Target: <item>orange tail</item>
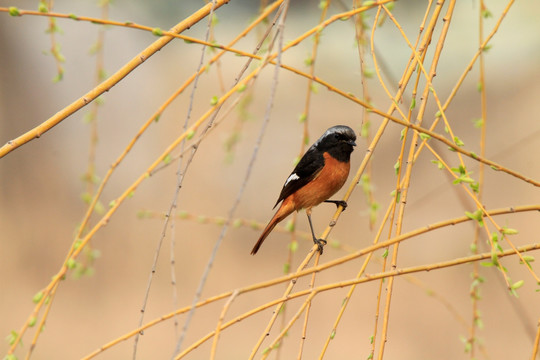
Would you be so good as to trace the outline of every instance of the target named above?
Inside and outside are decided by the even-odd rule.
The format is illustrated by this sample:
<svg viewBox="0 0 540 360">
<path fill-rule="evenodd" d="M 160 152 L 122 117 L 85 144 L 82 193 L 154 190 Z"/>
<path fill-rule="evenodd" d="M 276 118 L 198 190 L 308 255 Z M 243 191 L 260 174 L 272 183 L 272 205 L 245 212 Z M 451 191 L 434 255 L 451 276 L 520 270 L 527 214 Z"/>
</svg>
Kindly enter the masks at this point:
<svg viewBox="0 0 540 360">
<path fill-rule="evenodd" d="M 253 248 L 251 252 L 252 255 L 255 255 L 268 235 L 269 235 L 276 225 L 284 219 L 294 211 L 294 205 L 292 200 L 289 196 L 289 198 L 285 199 L 278 210 L 268 224 Z"/>
</svg>

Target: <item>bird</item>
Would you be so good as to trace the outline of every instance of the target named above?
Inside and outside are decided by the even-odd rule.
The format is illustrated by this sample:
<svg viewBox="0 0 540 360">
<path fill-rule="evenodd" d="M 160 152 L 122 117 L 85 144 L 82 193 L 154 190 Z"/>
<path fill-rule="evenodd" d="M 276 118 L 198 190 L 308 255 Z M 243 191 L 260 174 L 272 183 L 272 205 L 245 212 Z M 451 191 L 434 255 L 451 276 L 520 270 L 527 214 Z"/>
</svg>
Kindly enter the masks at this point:
<svg viewBox="0 0 540 360">
<path fill-rule="evenodd" d="M 314 232 L 311 217 L 312 208 L 323 202 L 335 203 L 336 207 L 341 206 L 344 211 L 348 204 L 342 200 L 329 200 L 329 198 L 342 188 L 348 178 L 350 167 L 350 157 L 356 145 L 356 134 L 350 127 L 343 125 L 337 125 L 330 128 L 307 150 L 285 182 L 274 208 L 281 202 L 280 206 L 265 228 L 251 251 L 252 256 L 256 254 L 264 241 L 278 223 L 295 211 L 305 209 L 308 219 L 314 243 L 318 246 L 318 250 L 321 255 L 326 241 L 322 239 L 317 239 Z"/>
</svg>

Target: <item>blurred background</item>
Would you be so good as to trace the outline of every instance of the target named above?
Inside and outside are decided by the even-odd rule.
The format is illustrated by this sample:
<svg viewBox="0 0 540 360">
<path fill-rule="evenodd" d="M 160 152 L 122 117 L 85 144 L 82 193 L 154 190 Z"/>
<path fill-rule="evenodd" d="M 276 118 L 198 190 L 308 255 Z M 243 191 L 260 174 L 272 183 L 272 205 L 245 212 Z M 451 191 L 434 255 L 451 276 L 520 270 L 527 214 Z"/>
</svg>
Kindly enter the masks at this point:
<svg viewBox="0 0 540 360">
<path fill-rule="evenodd" d="M 59 271 L 86 211 L 87 174 L 91 134 L 90 105 L 71 116 L 50 131 L 0 159 L 0 336 L 19 330 L 34 308 L 32 298 Z M 44 330 L 33 354 L 35 359 L 78 359 L 136 327 L 164 222 L 161 215 L 168 210 L 175 194 L 177 160 L 146 179 L 91 241 L 91 247 L 100 254 L 85 277 L 75 278 L 72 271 L 60 285 Z M 265 67 L 247 96 L 203 140 L 185 177 L 178 199 L 178 213 L 188 219 L 175 219 L 173 230 L 169 226 L 161 248 L 145 314 L 145 322 L 190 305 L 222 227 L 207 220 L 216 217 L 226 218 L 243 184 L 270 98 L 275 67 Z M 38 125 L 96 86 L 96 55 L 92 53 L 101 25 L 58 19 L 56 41 L 64 58 L 62 81 L 53 82 L 58 69 L 50 50 L 49 18 L 32 16 L 12 17 L 0 12 L 0 139 L 1 145 Z M 486 157 L 536 180 L 540 179 L 538 156 L 540 149 L 540 37 L 537 2 L 518 2 L 511 7 L 485 55 L 487 103 Z M 471 318 L 471 264 L 395 279 L 385 359 L 458 359 L 470 357 L 462 340 L 468 338 Z M 106 93 L 97 113 L 98 142 L 95 148 L 95 174 L 100 181 L 141 127 L 179 86 L 198 69 L 202 46 L 175 39 Z M 297 121 L 304 110 L 308 84 L 305 78 L 281 69 L 269 122 L 234 218 L 266 223 L 273 214 L 272 207 L 300 151 L 304 124 Z M 478 304 L 483 326 L 476 334 L 485 352 L 477 350 L 476 358 L 529 359 L 540 313 L 538 286 L 528 271 L 513 256 L 502 261 L 513 281 L 526 280 L 517 298 L 509 294 L 496 268 L 480 268 L 484 279 Z M 273 232 L 256 256 L 248 255 L 260 232 L 248 226 L 231 226 L 220 245 L 201 299 L 283 275 L 291 234 Z M 326 262 L 371 244 L 396 184 L 394 165 L 400 152 L 400 126 L 390 123 L 373 156 L 371 179 L 374 199 L 380 206 L 373 229 L 369 223 L 370 211 L 365 195 L 358 186 L 329 238 L 343 245 L 337 248 L 327 247 L 321 261 Z M 475 210 L 476 206 L 446 173 L 430 162 L 434 156 L 424 151 L 414 167 L 404 220 L 403 233 Z M 133 183 L 182 132 L 193 90 L 190 86 L 148 129 L 112 175 L 100 199 L 104 209 Z M 361 74 L 353 24 L 351 20 L 335 22 L 322 31 L 314 75 L 362 99 Z M 443 103 L 478 49 L 479 1 L 457 2 L 434 82 L 434 87 Z M 325 357 L 329 359 L 365 358 L 370 354 L 378 282 L 368 282 L 357 289 Z M 475 227 L 471 222 L 415 237 L 401 245 L 398 267 L 435 263 L 469 255 Z M 204 1 L 115 1 L 109 7 L 109 19 L 168 29 L 203 6 Z M 310 145 L 330 126 L 344 123 L 359 132 L 363 121 L 362 108 L 319 85 L 312 89 L 308 120 Z M 473 122 L 481 116 L 478 67 L 476 63 L 446 113 L 454 132 L 465 144 L 465 148 L 480 154 L 480 131 Z M 540 192 L 535 187 L 506 174 L 486 169 L 483 203 L 489 209 L 540 203 Z M 348 288 L 321 293 L 313 301 L 303 358 L 318 358 Z M 228 91 L 246 60 L 229 53 L 200 77 L 194 96 L 190 124 L 208 110 L 212 97 L 223 95 L 219 77 Z M 105 71 L 109 76 L 157 39 L 150 32 L 106 26 L 103 53 Z M 394 94 L 411 52 L 388 18 L 375 34 L 376 51 L 388 88 Z M 273 307 L 222 331 L 218 349 L 218 359 L 247 358 L 270 318 Z M 234 0 L 216 11 L 215 42 L 226 45 L 258 15 L 259 2 Z M 176 329 L 172 319 L 145 331 L 138 344 L 139 359 L 170 358 L 186 318 L 183 314 Z M 321 12 L 318 2 L 293 1 L 286 18 L 284 44 L 318 25 Z M 495 217 L 499 225 L 520 230 L 512 239 L 517 246 L 538 242 L 539 212 Z M 415 40 L 427 6 L 425 1 L 396 2 L 393 13 L 411 42 Z M 196 311 L 182 349 L 215 329 L 224 301 Z M 282 295 L 286 285 L 282 284 L 237 297 L 226 317 L 226 321 Z M 53 11 L 100 18 L 102 10 L 97 1 L 55 1 Z M 318 274 L 318 285 L 354 278 L 364 259 L 359 259 Z M 306 62 L 314 44 L 309 38 L 282 55 L 282 63 L 310 72 Z M 282 359 L 297 357 L 302 319 L 292 327 L 279 351 Z M 391 103 L 375 77 L 366 82 L 373 105 L 384 112 Z M 133 354 L 132 338 L 99 355 L 101 359 L 127 358 Z M 336 208 L 324 204 L 314 211 L 315 230 L 321 234 Z M 486 2 L 493 16 L 485 19 L 484 37 L 492 31 L 507 2 Z M 234 46 L 251 53 L 265 28 L 260 26 Z M 352 159 L 350 180 L 357 171 L 369 143 L 360 138 Z M 290 266 L 295 270 L 313 243 L 301 239 Z M 435 141 L 430 142 L 451 166 L 459 166 L 456 155 Z M 37 1 L 0 1 L 0 6 L 36 10 Z M 183 34 L 204 39 L 208 20 L 204 19 Z M 192 359 L 208 359 L 211 341 L 187 356 Z M 332 1 L 328 16 L 350 9 L 352 4 Z M 426 128 L 438 112 L 431 97 L 424 119 Z M 287 304 L 286 322 L 302 303 L 301 298 Z M 17 352 L 22 359 L 34 333 L 29 332 Z M 427 58 L 431 59 L 443 23 L 440 19 Z M 296 230 L 309 231 L 304 212 L 299 213 Z M 175 259 L 176 292 L 171 285 L 171 252 Z M 262 348 L 278 335 L 282 320 L 278 321 Z M 370 10 L 364 18 L 370 32 L 376 10 Z M 411 101 L 410 87 L 400 106 L 406 112 Z M 381 124 L 381 118 L 370 113 L 372 132 Z M 478 162 L 465 161 L 476 179 L 478 175 Z M 379 262 L 368 265 L 367 274 L 380 272 Z M 307 289 L 309 279 L 300 279 L 295 290 Z M 481 238 L 479 252 L 489 251 L 485 238 Z M 365 65 L 374 70 L 368 47 Z M 94 226 L 102 215 L 95 213 L 89 225 Z M 0 350 L 4 354 L 10 346 L 3 341 Z M 205 61 L 215 54 L 206 50 Z M 531 264 L 538 275 L 538 263 Z"/>
</svg>

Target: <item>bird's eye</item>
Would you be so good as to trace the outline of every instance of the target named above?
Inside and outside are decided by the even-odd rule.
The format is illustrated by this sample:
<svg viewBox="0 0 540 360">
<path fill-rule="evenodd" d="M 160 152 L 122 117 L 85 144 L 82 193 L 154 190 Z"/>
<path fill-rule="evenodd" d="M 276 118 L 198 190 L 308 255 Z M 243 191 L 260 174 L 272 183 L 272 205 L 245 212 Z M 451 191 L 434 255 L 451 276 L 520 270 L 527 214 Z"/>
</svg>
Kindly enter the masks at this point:
<svg viewBox="0 0 540 360">
<path fill-rule="evenodd" d="M 334 135 L 334 136 L 336 140 L 340 140 L 341 139 L 341 135 L 337 133 L 335 134 Z"/>
</svg>

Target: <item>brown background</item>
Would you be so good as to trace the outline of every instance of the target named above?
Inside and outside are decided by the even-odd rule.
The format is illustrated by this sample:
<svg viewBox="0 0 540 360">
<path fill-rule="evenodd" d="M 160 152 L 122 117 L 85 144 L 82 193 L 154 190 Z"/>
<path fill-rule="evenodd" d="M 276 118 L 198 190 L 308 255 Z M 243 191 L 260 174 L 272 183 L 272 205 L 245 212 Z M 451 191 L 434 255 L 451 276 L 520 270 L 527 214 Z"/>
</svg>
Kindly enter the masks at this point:
<svg viewBox="0 0 540 360">
<path fill-rule="evenodd" d="M 83 122 L 84 108 L 49 132 L 0 160 L 0 335 L 7 336 L 10 330 L 18 330 L 33 309 L 32 296 L 47 284 L 60 267 L 86 209 L 80 197 L 86 187 L 80 179 L 86 170 L 90 127 Z M 123 204 L 107 226 L 97 234 L 91 244 L 101 252 L 92 276 L 74 280 L 71 275 L 62 283 L 34 355 L 35 359 L 77 359 L 136 327 L 163 220 L 136 218 L 141 209 L 163 213 L 170 205 L 176 182 L 176 163 L 142 183 L 134 197 Z M 95 58 L 87 54 L 96 37 L 96 24 L 58 20 L 64 34 L 57 37 L 66 58 L 64 80 L 53 85 L 55 69 L 52 57 L 41 54 L 50 47 L 45 18 L 26 17 L 14 18 L 0 12 L 0 140 L 2 144 L 42 122 L 93 87 Z M 493 41 L 486 58 L 486 86 L 488 95 L 487 158 L 539 180 L 540 40 L 537 2 L 515 3 Z M 176 40 L 149 60 L 105 95 L 105 105 L 99 109 L 99 143 L 97 149 L 97 174 L 102 177 L 140 127 L 178 86 L 197 69 L 201 47 Z M 194 215 L 225 217 L 239 192 L 261 125 L 272 84 L 273 68 L 268 66 L 257 81 L 248 121 L 244 123 L 232 162 L 227 161 L 223 143 L 233 131 L 238 115 L 234 110 L 201 145 L 180 192 L 178 208 Z M 265 223 L 272 215 L 271 208 L 299 150 L 303 126 L 296 121 L 304 106 L 307 80 L 281 70 L 271 119 L 236 216 Z M 395 283 L 386 359 L 467 359 L 460 337 L 469 334 L 441 302 L 425 294 L 427 290 L 399 277 Z M 491 359 L 528 359 L 540 312 L 538 287 L 525 269 L 513 258 L 504 260 L 513 281 L 526 280 L 516 299 L 507 293 L 500 275 L 492 268 L 481 268 L 485 281 L 479 306 L 485 328 L 477 332 Z M 220 248 L 201 298 L 280 276 L 286 259 L 289 235 L 273 233 L 255 258 L 248 254 L 259 233 L 249 228 L 230 228 Z M 414 168 L 403 231 L 459 216 L 476 208 L 448 176 L 429 162 L 434 158 L 425 151 Z M 190 89 L 147 131 L 110 180 L 101 199 L 105 205 L 120 195 L 181 132 L 189 101 Z M 176 221 L 175 229 L 178 305 L 190 304 L 221 227 L 192 221 Z M 342 89 L 361 96 L 361 84 L 353 27 L 343 20 L 324 30 L 315 74 Z M 434 84 L 439 96 L 445 99 L 477 49 L 477 3 L 458 2 Z M 326 356 L 330 359 L 365 358 L 369 354 L 378 284 L 373 281 L 358 288 Z M 464 224 L 416 237 L 400 247 L 399 267 L 433 263 L 469 255 L 473 224 Z M 118 0 L 110 11 L 112 19 L 168 28 L 201 6 L 199 1 L 150 3 Z M 312 143 L 328 126 L 343 124 L 360 129 L 362 108 L 320 87 L 312 99 L 309 129 Z M 477 64 L 447 112 L 455 133 L 465 142 L 465 148 L 478 152 L 480 131 L 472 126 L 472 119 L 480 117 Z M 417 278 L 451 304 L 470 324 L 471 304 L 469 296 L 471 265 L 418 274 Z M 380 221 L 396 182 L 393 165 L 399 153 L 401 128 L 391 123 L 373 157 L 374 194 L 382 209 L 377 217 Z M 539 203 L 540 193 L 536 188 L 506 174 L 486 170 L 484 203 L 488 209 Z M 318 295 L 313 304 L 304 359 L 317 358 L 348 289 L 339 289 Z M 375 232 L 369 230 L 365 196 L 358 187 L 330 237 L 356 249 L 370 244 Z M 221 333 L 218 359 L 246 359 L 270 317 L 270 310 L 252 317 Z M 105 67 L 110 75 L 155 39 L 150 33 L 113 27 L 106 34 Z M 170 230 L 160 255 L 145 317 L 149 321 L 174 310 L 170 280 Z M 392 90 L 409 57 L 409 49 L 389 21 L 376 33 L 377 52 L 390 71 L 386 79 Z M 217 42 L 226 44 L 256 15 L 257 5 L 233 1 L 218 11 Z M 177 341 L 172 320 L 146 331 L 139 343 L 139 359 L 169 358 Z M 287 18 L 285 41 L 292 40 L 318 23 L 319 11 L 315 3 L 294 1 Z M 500 223 L 521 231 L 512 239 L 517 246 L 538 242 L 538 212 L 496 218 Z M 215 328 L 222 307 L 221 301 L 196 312 L 183 348 Z M 424 2 L 397 2 L 394 14 L 410 38 L 415 39 L 425 8 Z M 283 285 L 240 296 L 233 304 L 226 320 L 282 295 Z M 210 98 L 220 93 L 214 68 L 200 79 L 191 119 L 196 119 L 208 109 Z M 363 261 L 358 259 L 318 275 L 317 285 L 353 278 Z M 98 17 L 99 9 L 91 2 L 57 2 L 56 11 Z M 283 55 L 283 62 L 304 69 L 303 61 L 311 52 L 312 41 L 306 41 Z M 301 325 L 298 321 L 284 342 L 281 359 L 296 358 Z M 245 60 L 229 55 L 221 62 L 225 84 L 229 87 Z M 390 105 L 377 80 L 368 82 L 375 106 L 385 111 Z M 102 354 L 102 360 L 131 357 L 131 339 Z M 335 209 L 323 205 L 314 211 L 315 228 L 321 233 Z M 360 139 L 350 167 L 354 173 L 363 158 L 366 142 Z M 504 4 L 489 4 L 494 18 L 486 20 L 486 34 L 492 29 Z M 291 267 L 295 269 L 312 244 L 302 240 Z M 452 166 L 457 166 L 456 156 L 435 142 L 431 142 Z M 346 254 L 329 246 L 323 255 L 323 263 Z M 208 359 L 210 342 L 189 356 L 194 359 Z M 206 19 L 185 34 L 204 38 Z M 251 52 L 256 40 L 253 35 L 240 42 L 237 47 Z M 302 302 L 297 300 L 289 304 L 286 316 L 290 317 Z M 308 230 L 304 213 L 299 214 L 297 229 Z M 37 2 L 19 1 L 16 6 L 33 10 Z M 425 121 L 433 119 L 436 109 L 431 100 Z M 478 175 L 478 163 L 467 161 L 474 177 Z M 372 129 L 377 129 L 381 119 L 372 115 Z M 20 358 L 32 341 L 26 335 Z M 380 272 L 380 265 L 373 263 L 367 273 Z M 295 289 L 306 289 L 306 280 L 300 280 Z M 8 351 L 6 342 L 1 343 L 0 352 Z M 482 240 L 481 251 L 490 251 Z M 269 339 L 276 336 L 279 322 Z M 14 5 L 0 0 L 0 6 Z M 179 318 L 181 328 L 186 317 Z"/>
</svg>

